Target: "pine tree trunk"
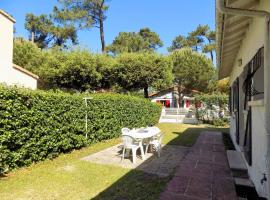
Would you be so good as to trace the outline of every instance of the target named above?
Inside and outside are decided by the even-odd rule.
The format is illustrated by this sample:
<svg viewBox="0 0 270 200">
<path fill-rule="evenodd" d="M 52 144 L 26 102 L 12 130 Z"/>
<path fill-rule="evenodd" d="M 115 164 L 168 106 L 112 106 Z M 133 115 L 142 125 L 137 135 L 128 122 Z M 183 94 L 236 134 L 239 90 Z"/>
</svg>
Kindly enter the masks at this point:
<svg viewBox="0 0 270 200">
<path fill-rule="evenodd" d="M 103 54 L 105 51 L 105 42 L 104 29 L 103 18 L 101 15 L 100 20 L 100 36 L 101 42 L 102 50 Z"/>
<path fill-rule="evenodd" d="M 34 43 L 34 39 L 35 35 L 33 31 L 31 33 L 31 42 Z"/>
<path fill-rule="evenodd" d="M 180 83 L 178 86 L 178 97 L 179 95 L 178 102 L 179 108 L 181 108 L 182 104 L 183 97 L 182 96 L 182 86 Z"/>
<path fill-rule="evenodd" d="M 213 51 L 210 51 L 211 59 L 213 63 L 214 60 Z"/>
<path fill-rule="evenodd" d="M 145 98 L 149 98 L 148 87 L 149 86 L 145 86 L 144 89 L 144 96 Z"/>
</svg>

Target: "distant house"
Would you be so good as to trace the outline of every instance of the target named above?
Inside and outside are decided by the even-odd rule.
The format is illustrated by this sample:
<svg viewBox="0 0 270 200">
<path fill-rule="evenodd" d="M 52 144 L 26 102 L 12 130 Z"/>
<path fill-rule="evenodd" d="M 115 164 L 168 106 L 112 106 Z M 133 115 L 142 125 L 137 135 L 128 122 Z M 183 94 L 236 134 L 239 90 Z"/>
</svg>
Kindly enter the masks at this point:
<svg viewBox="0 0 270 200">
<path fill-rule="evenodd" d="M 231 115 L 230 120 L 230 135 L 237 151 L 230 155 L 239 155 L 237 161 L 243 160 L 243 165 L 237 170 L 247 171 L 249 177 L 253 183 L 259 196 L 270 199 L 270 50 L 270 32 L 269 28 L 270 10 L 270 0 L 230 0 L 226 1 L 222 0 L 216 0 L 217 10 L 216 20 L 217 34 L 217 63 L 219 71 L 219 79 L 230 77 L 230 111 Z"/>
<path fill-rule="evenodd" d="M 37 84 L 39 77 L 36 75 L 21 67 L 14 64 L 13 63 L 13 31 L 14 33 L 13 26 L 15 22 L 15 21 L 11 16 L 4 12 L 5 11 L 0 10 L 0 83 L 4 83 L 8 85 L 16 85 L 20 87 L 24 87 L 32 89 L 37 89 Z"/>
<path fill-rule="evenodd" d="M 148 95 L 152 102 L 161 103 L 164 107 L 169 108 L 190 108 L 193 104 L 194 106 L 194 99 L 193 95 L 199 92 L 195 90 L 190 90 L 183 88 L 179 91 L 181 91 L 181 93 L 179 96 L 178 86 L 176 86 Z"/>
</svg>

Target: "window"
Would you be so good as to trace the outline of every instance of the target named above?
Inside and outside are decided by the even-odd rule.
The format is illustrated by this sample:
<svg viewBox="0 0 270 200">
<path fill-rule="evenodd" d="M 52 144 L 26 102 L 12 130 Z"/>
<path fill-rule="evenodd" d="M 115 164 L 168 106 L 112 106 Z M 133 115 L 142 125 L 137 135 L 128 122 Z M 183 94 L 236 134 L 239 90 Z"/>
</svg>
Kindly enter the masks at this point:
<svg viewBox="0 0 270 200">
<path fill-rule="evenodd" d="M 245 96 L 245 101 L 256 100 L 263 99 L 264 97 L 264 58 L 263 56 L 264 52 L 264 48 L 261 48 L 247 65 L 243 73 L 245 73 L 246 78 L 242 87 L 244 94 L 245 92 L 246 98 Z"/>
<path fill-rule="evenodd" d="M 263 99 L 264 97 L 264 56 L 263 58 L 264 52 L 264 48 L 261 48 L 256 54 L 250 62 L 246 65 L 242 74 L 242 75 L 245 79 L 244 83 L 243 81 L 242 89 L 244 93 L 245 97 L 244 98 L 244 110 L 245 110 L 247 114 L 243 116 L 244 118 L 244 143 L 243 145 L 245 158 L 249 165 L 252 165 L 252 107 L 248 106 L 248 101 L 255 100 Z"/>
</svg>

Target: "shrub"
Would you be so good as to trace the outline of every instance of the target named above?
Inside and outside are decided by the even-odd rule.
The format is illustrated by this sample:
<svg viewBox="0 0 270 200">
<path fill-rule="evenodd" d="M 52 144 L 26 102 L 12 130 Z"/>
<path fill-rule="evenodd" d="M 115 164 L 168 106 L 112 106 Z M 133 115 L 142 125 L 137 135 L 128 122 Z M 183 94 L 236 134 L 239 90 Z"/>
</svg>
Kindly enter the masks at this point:
<svg viewBox="0 0 270 200">
<path fill-rule="evenodd" d="M 216 126 L 222 126 L 226 125 L 229 121 L 228 116 L 228 95 L 224 94 L 203 94 L 201 95 L 196 95 L 195 97 L 196 105 L 201 104 L 201 107 L 197 107 L 196 110 L 197 119 L 202 122 L 205 123 L 212 124 Z"/>
<path fill-rule="evenodd" d="M 78 149 L 92 143 L 120 136 L 122 127 L 138 127 L 156 124 L 160 114 L 161 108 L 147 100 L 129 96 L 109 94 L 90 95 L 94 98 L 88 102 L 87 108 L 82 98 L 87 94 L 74 94 L 58 93 L 39 91 L 32 91 L 0 86 L 0 172 L 23 166 L 49 158 L 53 158 L 62 153 L 68 152 L 74 149 Z M 88 139 L 85 138 L 85 114 L 87 110 L 89 118 L 88 123 Z"/>
</svg>

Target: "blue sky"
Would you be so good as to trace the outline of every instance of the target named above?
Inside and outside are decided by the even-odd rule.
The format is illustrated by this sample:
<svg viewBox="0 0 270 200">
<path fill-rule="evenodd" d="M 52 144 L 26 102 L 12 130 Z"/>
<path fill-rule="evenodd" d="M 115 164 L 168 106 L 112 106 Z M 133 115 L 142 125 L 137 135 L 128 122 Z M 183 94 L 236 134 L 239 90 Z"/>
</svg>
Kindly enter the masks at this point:
<svg viewBox="0 0 270 200">
<path fill-rule="evenodd" d="M 137 31 L 143 27 L 148 27 L 159 34 L 165 46 L 158 51 L 162 53 L 167 53 L 167 48 L 175 37 L 180 34 L 184 35 L 196 28 L 197 24 L 208 24 L 213 30 L 215 27 L 215 17 L 214 0 L 135 0 L 111 0 L 109 9 L 107 14 L 108 18 L 105 22 L 105 35 L 106 43 L 110 44 L 120 31 Z M 48 14 L 52 11 L 53 6 L 57 4 L 57 0 L 0 0 L 0 8 L 12 15 L 17 21 L 15 25 L 16 31 L 16 36 L 28 37 L 28 33 L 24 28 L 24 21 L 26 13 L 33 13 L 37 15 L 44 13 Z M 98 29 L 94 28 L 89 31 L 79 31 L 78 36 L 79 42 L 82 47 L 87 48 L 95 52 L 100 52 L 101 48 Z"/>
</svg>

